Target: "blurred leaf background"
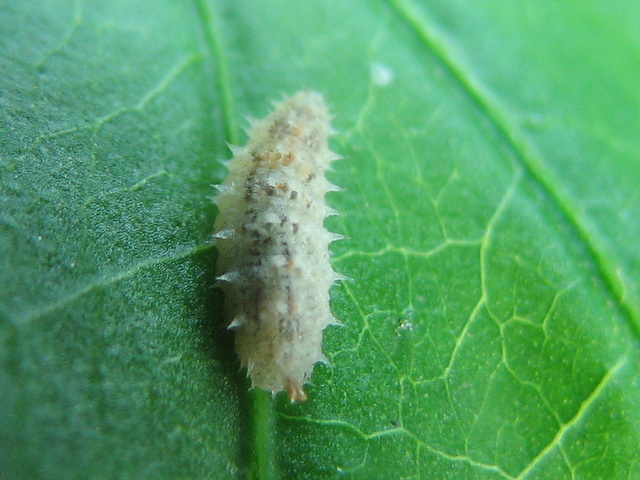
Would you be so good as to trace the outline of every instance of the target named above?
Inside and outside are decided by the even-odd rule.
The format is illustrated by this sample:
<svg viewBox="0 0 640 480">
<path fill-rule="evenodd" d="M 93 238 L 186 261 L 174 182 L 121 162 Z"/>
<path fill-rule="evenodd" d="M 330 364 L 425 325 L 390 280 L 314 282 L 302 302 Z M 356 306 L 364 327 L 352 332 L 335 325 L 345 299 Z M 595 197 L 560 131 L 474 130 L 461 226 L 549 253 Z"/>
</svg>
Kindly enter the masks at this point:
<svg viewBox="0 0 640 480">
<path fill-rule="evenodd" d="M 0 479 L 181 478 L 640 479 L 640 189 L 640 4 L 629 0 L 567 2 L 411 0 L 365 1 L 123 1 L 65 0 L 0 2 L 0 412 Z M 303 88 L 322 91 L 336 116 L 332 148 L 344 156 L 329 178 L 345 189 L 327 199 L 343 215 L 327 220 L 327 227 L 348 237 L 333 246 L 335 269 L 352 279 L 332 289 L 332 308 L 344 326 L 326 329 L 324 349 L 332 364 L 316 366 L 307 404 L 289 406 L 284 398 L 249 393 L 221 317 L 221 295 L 212 287 L 215 256 L 210 235 L 216 212 L 210 197 L 226 172 L 219 162 L 229 156 L 225 141 L 244 143 L 245 116 L 264 117 L 272 101 Z"/>
</svg>

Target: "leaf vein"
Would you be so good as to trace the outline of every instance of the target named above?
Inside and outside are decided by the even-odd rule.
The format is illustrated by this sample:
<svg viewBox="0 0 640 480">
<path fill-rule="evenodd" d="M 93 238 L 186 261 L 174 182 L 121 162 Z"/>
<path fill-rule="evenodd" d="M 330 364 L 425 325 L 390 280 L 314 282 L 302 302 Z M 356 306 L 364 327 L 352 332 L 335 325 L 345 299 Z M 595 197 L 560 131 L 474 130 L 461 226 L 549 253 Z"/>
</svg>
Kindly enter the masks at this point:
<svg viewBox="0 0 640 480">
<path fill-rule="evenodd" d="M 184 259 L 202 252 L 207 251 L 213 248 L 213 244 L 203 244 L 196 247 L 177 252 L 171 255 L 152 258 L 141 262 L 126 270 L 114 274 L 107 277 L 99 278 L 83 287 L 65 296 L 54 302 L 29 311 L 14 323 L 25 324 L 56 311 L 65 306 L 74 302 L 95 290 L 101 288 L 114 284 L 134 276 L 142 270 L 173 261 Z"/>
<path fill-rule="evenodd" d="M 619 266 L 615 259 L 607 255 L 605 246 L 589 228 L 587 224 L 589 219 L 580 215 L 580 209 L 572 200 L 568 192 L 564 191 L 539 160 L 537 152 L 517 125 L 509 118 L 508 111 L 480 80 L 474 77 L 466 66 L 452 57 L 450 45 L 438 35 L 436 28 L 428 18 L 407 0 L 387 0 L 389 4 L 403 21 L 412 28 L 417 36 L 449 73 L 461 90 L 494 127 L 532 181 L 536 183 L 547 196 L 584 247 L 604 287 L 613 299 L 621 315 L 637 335 L 640 334 L 640 307 L 624 294 L 625 286 L 618 273 Z"/>
<path fill-rule="evenodd" d="M 561 425 L 556 434 L 546 447 L 542 449 L 534 459 L 522 471 L 516 478 L 516 480 L 524 480 L 533 470 L 538 465 L 557 447 L 561 447 L 563 441 L 567 433 L 576 425 L 585 418 L 590 408 L 605 389 L 611 380 L 626 363 L 626 359 L 623 358 L 603 376 L 601 380 L 588 397 L 581 404 L 573 418 Z"/>
</svg>

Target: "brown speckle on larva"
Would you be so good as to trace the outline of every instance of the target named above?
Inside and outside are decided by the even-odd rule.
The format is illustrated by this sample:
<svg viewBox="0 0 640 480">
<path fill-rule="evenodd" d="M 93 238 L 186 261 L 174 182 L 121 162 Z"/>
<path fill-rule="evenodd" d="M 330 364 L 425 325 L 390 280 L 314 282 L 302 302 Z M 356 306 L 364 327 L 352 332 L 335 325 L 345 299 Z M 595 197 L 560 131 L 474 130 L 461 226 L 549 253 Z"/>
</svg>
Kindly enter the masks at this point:
<svg viewBox="0 0 640 480">
<path fill-rule="evenodd" d="M 302 385 L 310 380 L 315 363 L 326 360 L 321 350 L 322 332 L 326 326 L 336 322 L 329 308 L 329 288 L 339 277 L 329 264 L 329 243 L 340 237 L 327 231 L 323 225 L 323 220 L 334 212 L 325 203 L 325 193 L 336 189 L 325 179 L 325 170 L 337 156 L 329 150 L 327 141 L 331 131 L 328 112 L 322 96 L 314 92 L 302 91 L 276 104 L 274 112 L 251 126 L 247 146 L 233 148 L 234 157 L 228 164 L 229 174 L 221 186 L 216 201 L 220 211 L 215 223 L 215 239 L 218 250 L 217 279 L 225 294 L 225 314 L 230 327 L 236 330 L 236 350 L 243 366 L 247 367 L 253 385 L 276 393 L 285 389 L 292 403 L 307 399 Z"/>
</svg>

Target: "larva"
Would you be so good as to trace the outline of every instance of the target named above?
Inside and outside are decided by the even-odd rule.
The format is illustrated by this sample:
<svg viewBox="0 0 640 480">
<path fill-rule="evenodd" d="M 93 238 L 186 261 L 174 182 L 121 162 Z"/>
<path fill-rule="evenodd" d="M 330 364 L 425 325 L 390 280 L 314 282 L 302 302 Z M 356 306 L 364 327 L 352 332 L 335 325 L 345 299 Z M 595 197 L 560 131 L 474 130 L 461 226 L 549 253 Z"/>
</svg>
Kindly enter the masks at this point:
<svg viewBox="0 0 640 480">
<path fill-rule="evenodd" d="M 218 281 L 225 295 L 225 314 L 230 328 L 235 330 L 235 346 L 243 367 L 247 367 L 253 386 L 276 393 L 285 389 L 291 402 L 307 400 L 302 384 L 309 381 L 315 363 L 326 360 L 322 352 L 322 331 L 330 324 L 336 323 L 329 306 L 329 288 L 340 276 L 334 272 L 329 262 L 329 243 L 342 237 L 327 231 L 323 225 L 324 219 L 335 212 L 325 203 L 325 193 L 338 189 L 325 178 L 325 171 L 338 156 L 329 151 L 330 117 L 322 95 L 314 92 L 301 91 L 279 103 L 274 103 L 275 110 L 264 119 L 252 122 L 247 146 L 232 148 L 234 156 L 228 164 L 229 175 L 220 186 L 216 201 L 219 211 L 214 227 L 216 244 L 219 255 L 216 269 Z"/>
</svg>

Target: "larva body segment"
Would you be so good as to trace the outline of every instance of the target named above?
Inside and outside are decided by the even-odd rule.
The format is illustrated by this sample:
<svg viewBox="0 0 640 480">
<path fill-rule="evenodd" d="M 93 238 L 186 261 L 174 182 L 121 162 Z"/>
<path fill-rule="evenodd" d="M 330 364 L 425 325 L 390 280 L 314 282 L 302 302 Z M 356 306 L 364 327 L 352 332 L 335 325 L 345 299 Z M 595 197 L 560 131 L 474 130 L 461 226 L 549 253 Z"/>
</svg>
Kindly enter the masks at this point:
<svg viewBox="0 0 640 480">
<path fill-rule="evenodd" d="M 249 141 L 245 147 L 234 149 L 234 158 L 228 163 L 229 175 L 222 184 L 216 202 L 220 210 L 214 226 L 218 251 L 217 276 L 225 295 L 225 316 L 236 333 L 235 344 L 242 366 L 246 366 L 254 387 L 260 387 L 275 393 L 284 389 L 292 402 L 306 400 L 303 384 L 309 380 L 315 363 L 326 360 L 321 350 L 322 332 L 327 325 L 336 322 L 329 308 L 329 289 L 338 277 L 329 264 L 329 243 L 337 238 L 323 227 L 323 220 L 334 211 L 325 204 L 325 193 L 336 189 L 325 177 L 325 171 L 337 156 L 329 150 L 327 140 L 331 131 L 328 110 L 321 95 L 304 90 L 275 105 L 275 110 L 263 120 L 254 121 L 249 132 Z"/>
</svg>

